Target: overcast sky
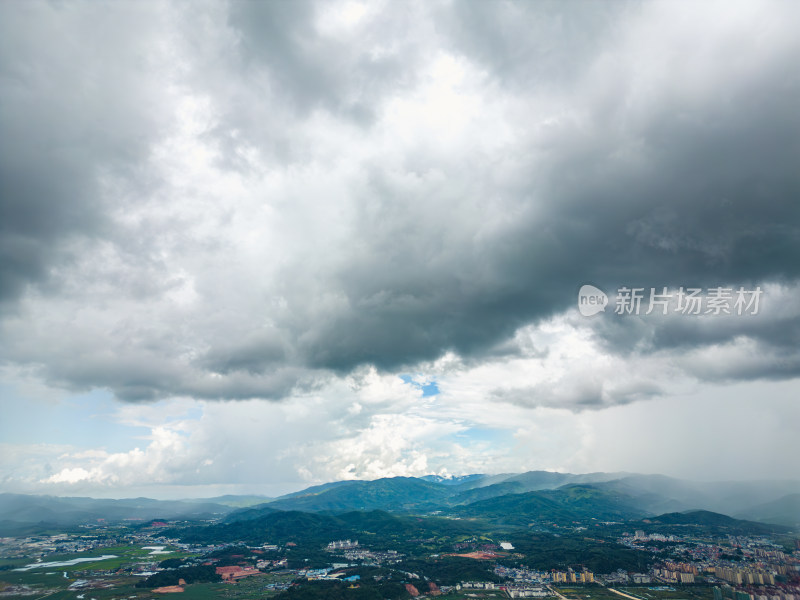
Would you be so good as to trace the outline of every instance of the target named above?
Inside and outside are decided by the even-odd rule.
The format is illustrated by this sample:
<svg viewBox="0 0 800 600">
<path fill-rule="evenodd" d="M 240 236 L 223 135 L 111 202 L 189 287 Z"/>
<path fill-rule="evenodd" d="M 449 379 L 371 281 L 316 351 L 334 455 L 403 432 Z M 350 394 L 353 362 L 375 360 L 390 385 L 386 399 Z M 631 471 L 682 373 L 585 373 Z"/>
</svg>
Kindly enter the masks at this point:
<svg viewBox="0 0 800 600">
<path fill-rule="evenodd" d="M 116 496 L 174 497 L 246 492 L 278 494 L 323 481 L 384 476 L 546 470 L 661 473 L 695 479 L 800 478 L 800 69 L 800 5 L 796 2 L 447 2 L 55 2 L 8 0 L 0 9 L 0 491 Z M 609 296 L 605 310 L 588 317 L 579 311 L 579 290 L 587 283 Z M 641 290 L 641 306 L 628 304 L 624 288 Z M 691 287 L 701 302 L 690 311 L 682 294 Z"/>
</svg>

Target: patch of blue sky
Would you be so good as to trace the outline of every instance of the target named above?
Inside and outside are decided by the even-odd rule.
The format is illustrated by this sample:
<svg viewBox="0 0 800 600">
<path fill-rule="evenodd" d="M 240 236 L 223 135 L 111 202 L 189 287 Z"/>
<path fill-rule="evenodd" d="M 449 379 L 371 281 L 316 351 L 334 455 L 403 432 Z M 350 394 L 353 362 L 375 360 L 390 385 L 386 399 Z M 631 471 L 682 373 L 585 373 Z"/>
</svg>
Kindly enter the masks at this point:
<svg viewBox="0 0 800 600">
<path fill-rule="evenodd" d="M 111 393 L 105 390 L 96 390 L 86 393 L 66 396 L 60 399 L 47 399 L 27 397 L 12 385 L 0 385 L 0 396 L 3 400 L 3 417 L 0 421 L 0 436 L 4 443 L 19 444 L 43 444 L 68 445 L 80 448 L 103 448 L 110 452 L 128 451 L 131 437 L 145 435 L 148 431 L 141 427 L 118 423 L 113 419 L 117 404 Z"/>
<path fill-rule="evenodd" d="M 428 397 L 438 395 L 440 392 L 436 380 L 432 378 L 419 381 L 420 378 L 416 378 L 409 374 L 401 374 L 399 376 L 402 381 L 422 391 L 422 397 Z"/>
<path fill-rule="evenodd" d="M 456 433 L 453 437 L 462 444 L 466 438 L 469 442 L 479 443 L 483 442 L 490 443 L 494 446 L 510 445 L 510 436 L 507 430 L 491 428 L 475 427 L 471 427 Z"/>
</svg>

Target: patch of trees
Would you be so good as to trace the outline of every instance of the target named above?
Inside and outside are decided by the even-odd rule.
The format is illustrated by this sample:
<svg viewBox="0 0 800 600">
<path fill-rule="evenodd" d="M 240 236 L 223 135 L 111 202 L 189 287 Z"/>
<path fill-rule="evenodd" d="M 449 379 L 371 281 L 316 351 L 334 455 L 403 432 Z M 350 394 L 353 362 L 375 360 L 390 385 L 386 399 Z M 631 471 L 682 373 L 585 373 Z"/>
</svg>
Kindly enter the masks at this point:
<svg viewBox="0 0 800 600">
<path fill-rule="evenodd" d="M 206 565 L 201 566 L 183 567 L 176 569 L 159 572 L 136 584 L 136 587 L 150 588 L 177 585 L 182 578 L 187 584 L 203 582 L 214 582 L 221 581 L 221 577 L 217 574 L 214 566 Z"/>
<path fill-rule="evenodd" d="M 402 584 L 393 582 L 381 583 L 359 582 L 356 587 L 345 582 L 335 581 L 311 581 L 301 585 L 293 586 L 276 596 L 275 600 L 396 600 L 406 599 L 410 596 Z"/>
<path fill-rule="evenodd" d="M 629 571 L 644 572 L 654 559 L 647 553 L 631 549 L 613 542 L 574 537 L 559 537 L 544 535 L 517 537 L 510 538 L 515 547 L 514 553 L 524 554 L 524 558 L 518 560 L 519 564 L 538 570 L 564 570 L 569 567 L 584 567 L 595 573 L 609 573 L 621 568 Z"/>
<path fill-rule="evenodd" d="M 173 569 L 178 568 L 184 565 L 184 559 L 176 558 L 169 558 L 162 561 L 158 564 L 158 567 L 164 569 Z"/>
<path fill-rule="evenodd" d="M 405 561 L 397 566 L 402 570 L 417 574 L 430 580 L 440 585 L 454 585 L 461 582 L 470 581 L 483 581 L 500 582 L 501 578 L 493 572 L 494 563 L 490 561 L 484 561 L 461 557 L 444 557 L 439 559 L 413 559 Z"/>
<path fill-rule="evenodd" d="M 185 542 L 201 544 L 235 542 L 241 542 L 252 545 L 268 542 L 282 544 L 292 542 L 322 548 L 330 541 L 338 539 L 356 539 L 376 549 L 393 548 L 403 551 L 397 545 L 405 540 L 424 538 L 438 538 L 472 532 L 477 528 L 476 524 L 437 518 L 402 517 L 376 510 L 372 511 L 358 511 L 335 515 L 327 515 L 294 511 L 271 511 L 258 518 L 219 524 L 171 529 L 163 532 L 163 536 L 179 538 Z"/>
</svg>

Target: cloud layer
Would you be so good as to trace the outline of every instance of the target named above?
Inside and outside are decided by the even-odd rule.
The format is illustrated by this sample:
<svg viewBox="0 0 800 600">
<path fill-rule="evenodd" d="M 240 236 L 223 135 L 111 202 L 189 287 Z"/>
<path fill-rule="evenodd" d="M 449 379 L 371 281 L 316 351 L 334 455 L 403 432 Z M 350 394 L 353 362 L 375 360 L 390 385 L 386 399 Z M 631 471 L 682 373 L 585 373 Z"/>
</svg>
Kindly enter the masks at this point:
<svg viewBox="0 0 800 600">
<path fill-rule="evenodd" d="M 103 388 L 122 401 L 279 401 L 284 411 L 317 397 L 322 411 L 369 373 L 407 389 L 398 374 L 437 378 L 442 403 L 437 409 L 361 401 L 335 437 L 324 436 L 325 420 L 310 429 L 335 459 L 319 465 L 317 447 L 288 469 L 311 477 L 377 476 L 444 468 L 434 457 L 480 455 L 452 440 L 466 428 L 494 427 L 491 416 L 552 410 L 594 414 L 699 386 L 796 379 L 800 371 L 800 171 L 800 135 L 797 6 L 790 2 L 677 4 L 671 3 L 348 3 L 6 3 L 0 6 L 0 359 L 7 372 L 73 393 Z M 602 315 L 585 320 L 575 311 L 577 289 L 586 282 L 612 292 L 620 287 L 764 289 L 758 316 Z M 146 451 L 76 462 L 40 479 L 56 483 L 86 480 L 104 482 L 197 443 L 155 425 Z M 195 481 L 181 462 L 153 482 Z M 385 446 L 388 430 L 414 434 Z"/>
</svg>

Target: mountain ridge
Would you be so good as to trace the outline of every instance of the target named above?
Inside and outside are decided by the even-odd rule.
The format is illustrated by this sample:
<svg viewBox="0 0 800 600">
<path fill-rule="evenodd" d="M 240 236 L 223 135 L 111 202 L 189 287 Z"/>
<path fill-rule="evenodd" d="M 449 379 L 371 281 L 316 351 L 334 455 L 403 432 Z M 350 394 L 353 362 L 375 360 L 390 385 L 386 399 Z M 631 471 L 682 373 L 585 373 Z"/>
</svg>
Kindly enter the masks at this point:
<svg viewBox="0 0 800 600">
<path fill-rule="evenodd" d="M 545 471 L 529 471 L 524 473 L 476 474 L 461 476 L 390 477 L 371 480 L 345 480 L 319 484 L 273 499 L 261 496 L 221 496 L 211 499 L 164 501 L 141 498 L 107 500 L 84 497 L 42 496 L 0 493 L 0 519 L 4 530 L 19 524 L 43 523 L 57 525 L 67 525 L 85 522 L 160 519 L 204 519 L 232 521 L 257 519 L 274 512 L 297 511 L 315 513 L 339 514 L 350 511 L 380 510 L 398 514 L 448 514 L 465 518 L 509 519 L 509 513 L 519 522 L 604 520 L 630 520 L 655 515 L 703 510 L 770 524 L 800 527 L 800 481 L 697 482 L 664 476 L 623 473 L 600 473 L 576 474 Z"/>
</svg>

